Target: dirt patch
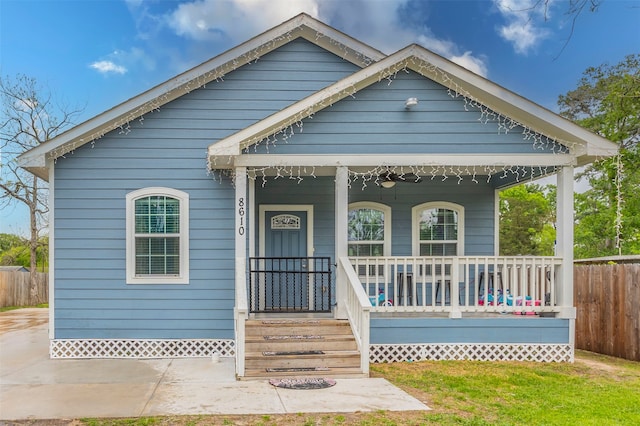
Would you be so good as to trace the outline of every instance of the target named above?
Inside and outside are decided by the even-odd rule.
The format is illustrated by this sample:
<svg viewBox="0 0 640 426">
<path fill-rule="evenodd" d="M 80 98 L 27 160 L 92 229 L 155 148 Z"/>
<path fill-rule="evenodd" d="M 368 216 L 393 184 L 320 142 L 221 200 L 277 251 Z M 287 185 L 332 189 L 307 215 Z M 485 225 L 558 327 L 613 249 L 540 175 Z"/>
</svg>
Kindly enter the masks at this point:
<svg viewBox="0 0 640 426">
<path fill-rule="evenodd" d="M 576 356 L 575 363 L 577 364 L 581 364 L 586 366 L 592 369 L 600 370 L 604 372 L 613 373 L 617 373 L 622 371 L 622 369 L 616 366 L 592 359 L 582 358 L 577 358 Z"/>
</svg>

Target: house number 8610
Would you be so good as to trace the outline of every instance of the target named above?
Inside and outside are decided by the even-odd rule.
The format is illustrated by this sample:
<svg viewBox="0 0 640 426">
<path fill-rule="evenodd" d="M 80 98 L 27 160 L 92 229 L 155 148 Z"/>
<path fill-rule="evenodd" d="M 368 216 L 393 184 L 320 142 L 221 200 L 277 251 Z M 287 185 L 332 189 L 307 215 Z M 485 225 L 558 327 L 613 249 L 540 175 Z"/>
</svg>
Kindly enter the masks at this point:
<svg viewBox="0 0 640 426">
<path fill-rule="evenodd" d="M 240 236 L 244 235 L 245 231 L 244 223 L 245 209 L 244 202 L 244 198 L 239 198 L 238 201 L 238 212 L 239 222 L 238 233 Z"/>
</svg>

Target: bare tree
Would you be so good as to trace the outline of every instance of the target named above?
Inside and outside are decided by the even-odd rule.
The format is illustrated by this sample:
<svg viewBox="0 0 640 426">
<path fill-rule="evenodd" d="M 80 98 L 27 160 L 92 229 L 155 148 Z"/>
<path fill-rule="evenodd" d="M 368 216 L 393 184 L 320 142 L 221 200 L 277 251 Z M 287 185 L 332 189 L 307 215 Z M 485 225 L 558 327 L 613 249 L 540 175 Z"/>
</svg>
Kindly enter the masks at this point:
<svg viewBox="0 0 640 426">
<path fill-rule="evenodd" d="M 29 237 L 31 282 L 30 291 L 33 296 L 37 296 L 37 288 L 35 278 L 37 267 L 37 250 L 40 243 L 40 233 L 45 228 L 48 209 L 47 205 L 48 187 L 46 182 L 19 167 L 16 160 L 19 155 L 53 138 L 66 128 L 73 124 L 73 119 L 82 112 L 82 109 L 73 109 L 55 102 L 49 90 L 39 85 L 35 79 L 20 74 L 14 79 L 0 78 L 0 210 L 17 204 L 25 204 L 29 211 Z"/>
<path fill-rule="evenodd" d="M 570 20 L 569 33 L 565 42 L 555 59 L 559 57 L 568 45 L 574 33 L 578 18 L 587 10 L 590 12 L 596 12 L 600 6 L 605 0 L 566 0 L 562 2 L 555 0 L 541 0 L 519 1 L 504 0 L 503 7 L 514 12 L 523 12 L 528 14 L 539 13 L 543 15 L 545 22 L 549 20 L 551 15 L 550 10 L 552 6 L 564 7 L 566 2 L 566 8 L 563 14 Z"/>
</svg>

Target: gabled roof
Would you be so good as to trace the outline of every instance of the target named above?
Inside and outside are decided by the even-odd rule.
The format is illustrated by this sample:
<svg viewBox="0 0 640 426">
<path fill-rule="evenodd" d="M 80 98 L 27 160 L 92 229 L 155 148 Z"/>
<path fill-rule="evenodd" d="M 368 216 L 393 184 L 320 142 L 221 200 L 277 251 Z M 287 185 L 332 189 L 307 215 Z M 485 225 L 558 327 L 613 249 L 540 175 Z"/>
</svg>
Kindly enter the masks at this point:
<svg viewBox="0 0 640 426">
<path fill-rule="evenodd" d="M 227 168 L 233 166 L 235 157 L 240 155 L 242 150 L 284 130 L 323 109 L 349 96 L 354 96 L 359 90 L 387 78 L 392 79 L 395 74 L 407 70 L 412 70 L 448 88 L 457 95 L 463 96 L 472 104 L 496 113 L 504 123 L 521 125 L 530 130 L 570 149 L 570 155 L 556 155 L 555 164 L 585 165 L 598 157 L 616 155 L 617 145 L 530 101 L 446 59 L 416 44 L 407 47 L 264 119 L 209 146 L 209 163 L 211 168 Z M 362 159 L 357 156 L 322 158 L 318 155 L 317 166 L 345 165 L 362 166 Z M 285 165 L 284 160 L 274 154 L 274 165 Z M 397 156 L 398 165 L 407 160 L 407 156 Z M 474 161 L 470 158 L 460 158 L 461 163 L 453 165 L 465 165 L 464 161 Z M 251 161 L 243 159 L 239 162 L 249 166 Z M 385 154 L 387 164 L 394 159 Z M 533 158 L 542 156 L 529 154 L 535 164 Z M 410 164 L 419 165 L 415 158 Z M 494 159 L 489 161 L 501 161 L 491 154 Z M 429 161 L 433 161 L 433 155 L 429 155 Z M 292 165 L 300 159 L 292 159 Z"/>
<path fill-rule="evenodd" d="M 217 79 L 273 50 L 301 37 L 361 67 L 365 67 L 385 57 L 383 53 L 317 20 L 303 13 L 167 81 L 96 116 L 25 153 L 19 157 L 21 166 L 48 181 L 48 161 L 59 157 L 99 138 L 117 128 L 126 127 L 129 122 L 138 118 L 189 92 Z"/>
</svg>

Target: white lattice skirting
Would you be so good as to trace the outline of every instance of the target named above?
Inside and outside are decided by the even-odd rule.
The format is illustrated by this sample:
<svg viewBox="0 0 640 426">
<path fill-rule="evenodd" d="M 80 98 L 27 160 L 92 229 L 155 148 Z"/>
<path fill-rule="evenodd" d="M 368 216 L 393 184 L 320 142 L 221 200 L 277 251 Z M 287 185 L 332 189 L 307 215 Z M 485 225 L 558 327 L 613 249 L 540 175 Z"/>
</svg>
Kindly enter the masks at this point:
<svg viewBox="0 0 640 426">
<path fill-rule="evenodd" d="M 235 340 L 205 339 L 56 339 L 50 341 L 50 358 L 135 358 L 139 359 L 158 358 L 176 358 L 209 357 L 216 353 L 221 357 L 235 357 Z"/>
<path fill-rule="evenodd" d="M 500 343 L 488 344 L 436 344 L 382 344 L 370 345 L 370 362 L 375 363 L 432 360 L 466 360 L 489 361 L 523 361 L 546 362 L 574 362 L 574 347 L 569 344 L 504 344 Z"/>
</svg>

